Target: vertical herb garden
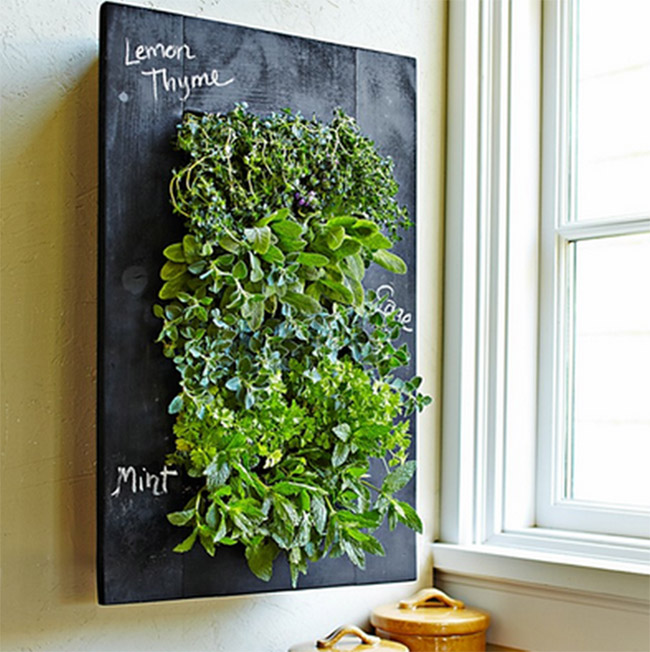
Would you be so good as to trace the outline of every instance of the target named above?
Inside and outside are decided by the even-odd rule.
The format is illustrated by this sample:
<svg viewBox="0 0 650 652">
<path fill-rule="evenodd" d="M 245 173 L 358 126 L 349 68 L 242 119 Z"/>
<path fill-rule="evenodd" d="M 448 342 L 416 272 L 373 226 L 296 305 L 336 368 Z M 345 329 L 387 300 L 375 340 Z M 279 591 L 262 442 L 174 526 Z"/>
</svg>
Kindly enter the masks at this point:
<svg viewBox="0 0 650 652">
<path fill-rule="evenodd" d="M 174 211 L 185 224 L 186 236 L 163 251 L 166 260 L 160 272 L 163 282 L 154 312 L 163 323 L 158 340 L 179 373 L 179 391 L 167 409 L 175 416 L 175 448 L 167 460 L 195 480 L 196 493 L 182 510 L 167 515 L 170 522 L 186 530 L 175 550 L 180 553 L 200 544 L 209 555 L 218 555 L 220 546 L 243 546 L 250 570 L 261 579 L 270 580 L 275 559 L 286 556 L 294 586 L 311 561 L 345 555 L 357 566 L 364 569 L 366 553 L 383 555 L 382 545 L 372 534 L 386 519 L 391 529 L 399 522 L 419 532 L 422 524 L 413 507 L 394 496 L 413 477 L 415 462 L 407 459 L 410 415 L 431 400 L 418 392 L 420 377 L 405 380 L 397 375 L 410 359 L 407 347 L 393 345 L 403 329 L 396 315 L 386 314 L 374 293 L 363 289 L 365 270 L 375 263 L 396 274 L 406 273 L 406 263 L 390 250 L 410 221 L 398 204 L 391 160 L 382 158 L 350 117 L 338 110 L 328 125 L 287 110 L 261 118 L 240 104 L 228 113 L 215 115 L 186 114 L 177 132 L 177 147 L 187 154 L 187 164 L 171 178 L 170 191 Z M 385 469 L 370 475 L 371 466 Z"/>
</svg>

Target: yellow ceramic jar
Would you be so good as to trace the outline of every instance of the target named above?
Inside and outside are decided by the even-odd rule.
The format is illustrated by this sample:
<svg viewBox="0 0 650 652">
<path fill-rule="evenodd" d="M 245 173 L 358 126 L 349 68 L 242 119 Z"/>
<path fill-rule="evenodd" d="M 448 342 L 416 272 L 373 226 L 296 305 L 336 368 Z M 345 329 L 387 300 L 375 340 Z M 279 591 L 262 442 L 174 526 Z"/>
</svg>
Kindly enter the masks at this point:
<svg viewBox="0 0 650 652">
<path fill-rule="evenodd" d="M 317 650 L 323 650 L 327 652 L 409 652 L 407 647 L 397 642 L 381 639 L 377 636 L 370 635 L 353 625 L 347 625 L 337 629 L 327 637 L 317 641 L 298 645 L 290 648 L 289 652 L 313 652 Z"/>
<path fill-rule="evenodd" d="M 391 604 L 376 608 L 372 613 L 371 622 L 379 636 L 406 644 L 411 652 L 484 652 L 486 644 L 485 634 L 489 624 L 489 613 L 480 610 L 466 607 L 461 601 L 453 599 L 437 589 L 424 589 L 410 599 L 402 601 L 397 605 Z"/>
</svg>

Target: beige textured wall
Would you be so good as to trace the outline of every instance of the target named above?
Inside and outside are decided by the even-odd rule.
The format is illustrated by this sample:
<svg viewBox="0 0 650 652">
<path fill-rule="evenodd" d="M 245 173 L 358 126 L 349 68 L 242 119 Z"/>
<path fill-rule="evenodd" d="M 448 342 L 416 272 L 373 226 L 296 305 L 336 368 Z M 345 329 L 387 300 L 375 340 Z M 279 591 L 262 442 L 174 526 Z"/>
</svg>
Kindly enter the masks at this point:
<svg viewBox="0 0 650 652">
<path fill-rule="evenodd" d="M 227 598 L 99 608 L 95 588 L 95 433 L 97 122 L 98 69 L 97 64 L 98 1 L 94 0 L 1 0 L 0 5 L 0 68 L 2 76 L 1 141 L 1 341 L 2 525 L 1 650 L 84 651 L 109 650 L 124 652 L 142 650 L 281 651 L 296 642 L 318 636 L 344 621 L 364 623 L 372 606 L 411 593 L 417 583 L 302 591 L 252 597 Z M 442 200 L 443 110 L 446 7 L 444 0 L 158 0 L 144 5 L 418 57 L 419 174 L 418 179 L 419 371 L 426 376 L 426 390 L 438 399 L 420 421 L 418 507 L 426 522 L 426 534 L 419 539 L 420 584 L 429 582 L 431 567 L 424 548 L 432 538 L 435 520 L 436 444 L 438 437 Z"/>
</svg>

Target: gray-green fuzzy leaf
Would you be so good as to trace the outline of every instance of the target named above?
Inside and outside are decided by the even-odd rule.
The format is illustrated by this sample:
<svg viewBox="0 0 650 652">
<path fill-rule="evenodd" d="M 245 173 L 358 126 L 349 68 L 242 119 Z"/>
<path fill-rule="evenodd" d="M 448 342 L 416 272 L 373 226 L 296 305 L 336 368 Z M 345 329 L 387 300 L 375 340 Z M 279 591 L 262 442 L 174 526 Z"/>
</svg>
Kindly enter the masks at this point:
<svg viewBox="0 0 650 652">
<path fill-rule="evenodd" d="M 398 274 L 406 274 L 407 270 L 407 265 L 400 257 L 395 254 L 384 249 L 381 249 L 372 253 L 372 260 L 389 271 Z"/>
</svg>

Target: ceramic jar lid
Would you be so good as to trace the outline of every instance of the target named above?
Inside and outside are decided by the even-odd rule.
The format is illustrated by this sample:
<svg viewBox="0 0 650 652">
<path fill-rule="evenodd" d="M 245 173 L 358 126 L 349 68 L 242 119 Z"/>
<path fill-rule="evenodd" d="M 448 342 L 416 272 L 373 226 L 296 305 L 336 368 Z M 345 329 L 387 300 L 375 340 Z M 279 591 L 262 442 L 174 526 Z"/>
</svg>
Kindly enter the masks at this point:
<svg viewBox="0 0 650 652">
<path fill-rule="evenodd" d="M 376 636 L 370 635 L 353 625 L 347 625 L 337 629 L 324 639 L 320 639 L 314 643 L 301 644 L 290 648 L 289 652 L 311 652 L 318 650 L 329 652 L 408 652 L 408 648 L 403 644 L 392 641 L 384 640 Z"/>
<path fill-rule="evenodd" d="M 464 635 L 485 631 L 489 625 L 489 613 L 473 608 L 466 608 L 463 602 L 454 599 L 437 589 L 423 589 L 410 599 L 401 601 L 398 605 L 390 604 L 376 608 L 372 613 L 371 622 L 374 627 L 393 634 L 429 636 L 441 636 Z"/>
</svg>

